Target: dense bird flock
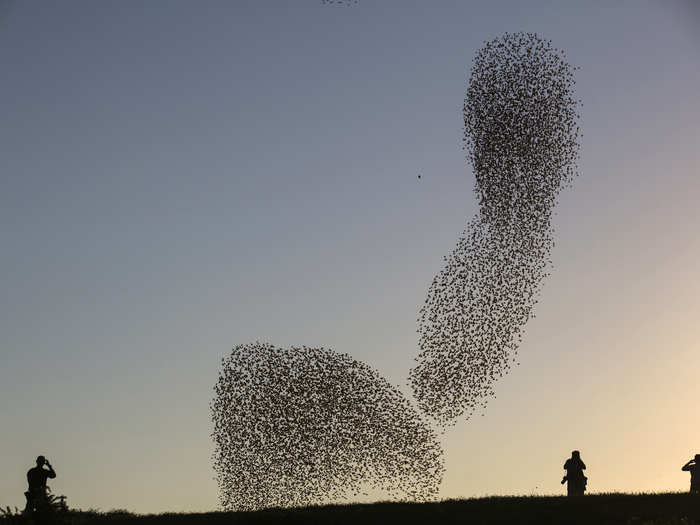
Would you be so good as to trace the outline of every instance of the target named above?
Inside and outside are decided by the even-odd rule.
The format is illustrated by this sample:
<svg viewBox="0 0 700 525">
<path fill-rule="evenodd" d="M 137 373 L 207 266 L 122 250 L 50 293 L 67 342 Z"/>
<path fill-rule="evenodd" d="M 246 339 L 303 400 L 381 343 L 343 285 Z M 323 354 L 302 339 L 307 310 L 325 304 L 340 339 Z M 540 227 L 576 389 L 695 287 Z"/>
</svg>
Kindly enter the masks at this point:
<svg viewBox="0 0 700 525">
<path fill-rule="evenodd" d="M 523 328 L 531 316 L 541 285 L 551 266 L 550 253 L 554 244 L 551 217 L 560 189 L 576 177 L 578 153 L 577 101 L 572 98 L 573 73 L 563 54 L 533 33 L 516 33 L 488 42 L 475 57 L 464 105 L 465 147 L 476 178 L 475 191 L 480 203 L 478 214 L 467 225 L 441 271 L 432 282 L 418 320 L 420 351 L 409 378 L 418 407 L 443 428 L 483 408 L 494 393 L 494 384 L 516 361 Z M 437 496 L 443 473 L 442 450 L 434 432 L 408 400 L 368 365 L 323 348 L 278 348 L 268 344 L 237 345 L 222 365 L 211 407 L 214 424 L 214 462 L 223 508 L 240 510 L 307 505 L 341 500 L 372 488 L 403 499 L 429 499 Z"/>
<path fill-rule="evenodd" d="M 340 5 L 347 6 L 353 4 L 357 4 L 359 0 L 322 0 L 322 5 Z"/>
<path fill-rule="evenodd" d="M 215 443 L 214 462 L 223 508 L 235 510 L 251 510 L 267 507 L 300 506 L 341 500 L 372 488 L 399 499 L 426 500 L 437 496 L 443 472 L 442 450 L 435 434 L 403 395 L 366 364 L 324 348 L 278 348 L 268 344 L 254 343 L 235 347 L 229 357 L 223 360 L 211 407 L 214 423 L 213 438 Z"/>
<path fill-rule="evenodd" d="M 507 373 L 516 360 L 523 329 L 531 315 L 542 282 L 551 266 L 550 253 L 554 244 L 551 219 L 560 189 L 569 184 L 577 174 L 578 144 L 577 110 L 580 102 L 573 98 L 574 77 L 563 53 L 551 47 L 551 43 L 531 33 L 507 34 L 490 41 L 476 54 L 464 103 L 465 147 L 476 178 L 475 191 L 480 203 L 478 215 L 470 221 L 430 287 L 418 319 L 419 354 L 409 379 L 419 407 L 442 426 L 453 424 L 459 418 L 483 409 L 494 392 L 494 382 Z"/>
</svg>

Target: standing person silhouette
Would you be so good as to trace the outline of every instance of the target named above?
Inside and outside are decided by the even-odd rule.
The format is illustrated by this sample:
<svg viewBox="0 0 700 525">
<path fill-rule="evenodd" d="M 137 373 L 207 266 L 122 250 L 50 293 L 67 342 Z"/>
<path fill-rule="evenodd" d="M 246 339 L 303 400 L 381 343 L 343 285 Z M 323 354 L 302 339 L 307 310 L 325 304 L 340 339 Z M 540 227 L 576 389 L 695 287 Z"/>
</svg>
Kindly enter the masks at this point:
<svg viewBox="0 0 700 525">
<path fill-rule="evenodd" d="M 693 459 L 689 460 L 682 468 L 682 471 L 689 471 L 691 475 L 690 493 L 694 493 L 696 494 L 700 493 L 700 454 L 696 454 Z"/>
<path fill-rule="evenodd" d="M 25 494 L 27 501 L 25 512 L 30 512 L 36 510 L 47 502 L 47 492 L 46 481 L 48 478 L 52 479 L 56 478 L 56 474 L 50 463 L 41 455 L 36 458 L 36 467 L 31 468 L 27 473 L 28 486 L 28 490 Z M 45 464 L 49 470 L 42 468 Z"/>
<path fill-rule="evenodd" d="M 585 463 L 581 460 L 579 451 L 573 450 L 571 458 L 567 459 L 563 467 L 567 472 L 566 476 L 562 479 L 562 484 L 567 483 L 567 492 L 568 496 L 582 496 L 586 490 L 587 478 L 582 471 L 586 469 Z"/>
</svg>

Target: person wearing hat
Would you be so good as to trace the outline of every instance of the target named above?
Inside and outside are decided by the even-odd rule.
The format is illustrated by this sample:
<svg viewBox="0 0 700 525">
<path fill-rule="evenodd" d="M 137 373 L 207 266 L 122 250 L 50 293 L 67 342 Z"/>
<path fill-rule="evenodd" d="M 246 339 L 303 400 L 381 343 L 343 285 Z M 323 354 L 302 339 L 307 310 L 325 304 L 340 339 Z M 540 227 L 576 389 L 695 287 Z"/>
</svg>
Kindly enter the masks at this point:
<svg viewBox="0 0 700 525">
<path fill-rule="evenodd" d="M 689 471 L 691 475 L 690 493 L 700 493 L 700 454 L 696 454 L 693 459 L 689 461 L 682 467 L 682 471 Z"/>
<path fill-rule="evenodd" d="M 47 491 L 46 480 L 56 478 L 56 474 L 52 466 L 44 456 L 41 455 L 36 458 L 36 467 L 31 468 L 27 473 L 28 490 L 25 494 L 27 500 L 27 504 L 25 508 L 25 512 L 29 512 L 33 511 L 46 502 Z M 45 464 L 49 470 L 42 468 Z"/>
</svg>

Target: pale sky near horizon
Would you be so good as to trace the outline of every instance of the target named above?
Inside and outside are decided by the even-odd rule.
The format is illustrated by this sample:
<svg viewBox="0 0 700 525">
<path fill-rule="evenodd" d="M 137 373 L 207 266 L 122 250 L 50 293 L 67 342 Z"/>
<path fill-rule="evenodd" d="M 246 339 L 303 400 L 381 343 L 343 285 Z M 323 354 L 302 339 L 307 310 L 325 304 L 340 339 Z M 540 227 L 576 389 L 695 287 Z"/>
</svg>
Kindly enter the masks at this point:
<svg viewBox="0 0 700 525">
<path fill-rule="evenodd" d="M 347 6 L 326 6 L 320 0 L 96 2 L 87 0 L 0 2 L 0 107 L 0 291 L 0 505 L 22 505 L 26 471 L 39 453 L 49 457 L 59 476 L 49 484 L 75 507 L 153 512 L 218 509 L 209 406 L 221 359 L 237 344 L 259 340 L 282 346 L 325 346 L 373 365 L 395 385 L 404 385 L 417 350 L 416 318 L 431 281 L 477 208 L 462 143 L 462 105 L 472 58 L 484 41 L 514 31 L 534 31 L 565 51 L 576 72 L 576 96 L 583 100 L 580 177 L 562 194 L 555 219 L 554 266 L 520 348 L 521 364 L 496 385 L 497 396 L 485 413 L 448 430 L 443 437 L 447 470 L 440 496 L 446 498 L 504 494 L 561 494 L 562 464 L 573 449 L 581 450 L 592 492 L 688 490 L 689 476 L 679 468 L 700 449 L 700 429 L 696 409 L 700 395 L 700 282 L 698 278 L 700 199 L 700 6 L 694 2 L 492 2 L 362 0 Z"/>
</svg>

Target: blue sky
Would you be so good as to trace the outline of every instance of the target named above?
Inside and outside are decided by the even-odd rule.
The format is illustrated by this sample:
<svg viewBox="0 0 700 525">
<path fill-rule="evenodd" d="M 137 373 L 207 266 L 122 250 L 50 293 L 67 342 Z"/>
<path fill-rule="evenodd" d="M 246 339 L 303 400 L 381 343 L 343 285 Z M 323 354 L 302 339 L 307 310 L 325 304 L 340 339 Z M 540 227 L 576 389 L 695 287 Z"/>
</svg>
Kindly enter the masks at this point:
<svg viewBox="0 0 700 525">
<path fill-rule="evenodd" d="M 370 363 L 397 385 L 403 385 L 417 350 L 416 317 L 431 280 L 475 209 L 472 174 L 462 150 L 462 105 L 472 57 L 483 42 L 509 31 L 532 31 L 552 40 L 577 67 L 577 96 L 583 100 L 581 177 L 560 198 L 553 269 L 521 348 L 521 365 L 496 386 L 498 396 L 483 417 L 461 424 L 443 436 L 448 466 L 442 497 L 560 491 L 561 463 L 575 447 L 589 465 L 590 490 L 685 490 L 689 481 L 679 467 L 697 451 L 700 425 L 695 423 L 700 302 L 697 275 L 700 174 L 700 10 L 690 2 L 399 2 L 362 0 L 346 7 L 315 2 L 70 2 L 8 2 L 0 12 L 0 102 L 3 117 L 0 129 L 0 413 L 3 423 L 0 504 L 21 504 L 25 473 L 38 453 L 48 456 L 60 474 L 52 486 L 77 507 L 122 508 L 143 512 L 212 509 L 218 504 L 211 460 L 209 403 L 220 359 L 236 344 L 259 340 L 279 345 L 325 346 Z"/>
</svg>

